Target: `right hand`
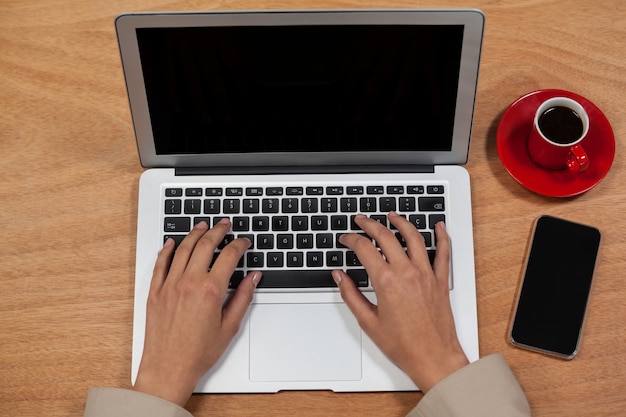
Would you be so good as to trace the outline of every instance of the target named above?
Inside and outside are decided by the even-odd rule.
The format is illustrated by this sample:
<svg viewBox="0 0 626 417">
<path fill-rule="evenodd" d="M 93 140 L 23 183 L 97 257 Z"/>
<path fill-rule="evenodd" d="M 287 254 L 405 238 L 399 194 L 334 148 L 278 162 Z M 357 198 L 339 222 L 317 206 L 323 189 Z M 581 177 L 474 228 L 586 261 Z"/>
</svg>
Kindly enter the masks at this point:
<svg viewBox="0 0 626 417">
<path fill-rule="evenodd" d="M 354 220 L 366 233 L 378 243 L 385 257 L 381 255 L 370 239 L 352 233 L 341 235 L 340 242 L 355 252 L 360 261 L 367 270 L 377 297 L 377 305 L 370 303 L 357 288 L 353 280 L 342 271 L 338 270 L 333 271 L 333 277 L 337 283 L 342 297 L 365 332 L 390 359 L 400 366 L 422 391 L 426 392 L 448 375 L 468 364 L 456 333 L 449 297 L 450 242 L 443 222 L 436 224 L 437 251 L 434 264 L 431 268 L 423 237 L 417 229 L 403 217 L 391 211 L 388 215 L 389 220 L 401 234 L 407 243 L 406 253 L 391 230 L 377 222 L 362 215 L 357 215 Z"/>
</svg>

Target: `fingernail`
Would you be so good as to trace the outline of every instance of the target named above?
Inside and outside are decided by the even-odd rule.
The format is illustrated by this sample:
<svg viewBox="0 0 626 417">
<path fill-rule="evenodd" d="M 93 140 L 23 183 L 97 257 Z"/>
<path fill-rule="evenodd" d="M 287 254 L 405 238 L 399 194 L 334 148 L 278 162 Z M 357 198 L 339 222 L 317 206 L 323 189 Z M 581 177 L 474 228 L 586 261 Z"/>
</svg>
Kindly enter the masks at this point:
<svg viewBox="0 0 626 417">
<path fill-rule="evenodd" d="M 338 270 L 335 270 L 331 272 L 331 275 L 336 285 L 339 285 L 341 282 L 343 278 L 342 276 L 342 272 Z"/>
<path fill-rule="evenodd" d="M 394 211 L 390 211 L 388 214 L 389 217 L 393 217 L 398 216 L 397 212 Z"/>
<path fill-rule="evenodd" d="M 163 248 L 168 248 L 174 245 L 174 239 L 172 238 L 168 238 L 165 242 L 163 246 Z"/>
<path fill-rule="evenodd" d="M 362 219 L 367 217 L 363 214 L 359 213 L 357 215 L 356 213 L 355 219 Z"/>
<path fill-rule="evenodd" d="M 230 220 L 227 218 L 223 218 L 219 220 L 218 224 L 230 224 Z"/>
<path fill-rule="evenodd" d="M 445 222 L 441 221 L 439 222 L 438 223 L 439 226 L 442 230 L 446 230 L 446 227 Z"/>
<path fill-rule="evenodd" d="M 204 221 L 199 221 L 194 227 L 194 228 L 199 230 L 208 229 L 208 224 Z"/>
<path fill-rule="evenodd" d="M 255 287 L 257 286 L 262 276 L 262 274 L 260 271 L 256 271 L 252 273 L 254 274 L 253 275 L 251 279 Z"/>
</svg>

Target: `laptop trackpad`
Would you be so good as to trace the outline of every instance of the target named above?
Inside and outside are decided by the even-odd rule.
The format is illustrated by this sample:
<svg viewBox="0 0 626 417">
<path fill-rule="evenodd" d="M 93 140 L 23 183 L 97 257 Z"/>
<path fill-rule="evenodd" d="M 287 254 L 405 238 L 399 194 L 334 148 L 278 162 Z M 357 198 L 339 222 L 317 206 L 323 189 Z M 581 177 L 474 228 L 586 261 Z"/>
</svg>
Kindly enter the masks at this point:
<svg viewBox="0 0 626 417">
<path fill-rule="evenodd" d="M 251 312 L 250 319 L 250 380 L 255 381 L 320 381 L 361 380 L 361 331 L 356 320 L 344 303 L 328 303 L 326 304 L 255 304 Z"/>
</svg>

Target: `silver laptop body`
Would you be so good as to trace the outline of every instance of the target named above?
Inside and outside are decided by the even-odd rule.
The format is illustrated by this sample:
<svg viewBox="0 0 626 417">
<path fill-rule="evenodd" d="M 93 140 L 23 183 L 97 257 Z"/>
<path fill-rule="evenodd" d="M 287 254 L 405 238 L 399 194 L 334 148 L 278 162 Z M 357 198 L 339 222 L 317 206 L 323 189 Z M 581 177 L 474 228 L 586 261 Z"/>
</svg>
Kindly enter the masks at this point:
<svg viewBox="0 0 626 417">
<path fill-rule="evenodd" d="M 211 223 L 226 215 L 241 223 L 241 212 L 213 212 L 214 204 L 231 209 L 235 199 L 252 206 L 252 200 L 288 206 L 293 201 L 302 208 L 315 204 L 324 205 L 331 213 L 281 213 L 282 219 L 294 224 L 296 216 L 315 223 L 321 217 L 331 219 L 331 242 L 338 234 L 350 231 L 350 216 L 368 207 L 365 203 L 373 200 L 379 217 L 390 207 L 417 223 L 444 217 L 452 244 L 451 301 L 459 339 L 470 361 L 479 359 L 469 173 L 460 165 L 467 162 L 485 17 L 477 10 L 378 10 L 260 11 L 123 14 L 115 20 L 140 159 L 145 169 L 139 187 L 132 372 L 135 381 L 143 349 L 147 296 L 154 263 L 166 237 L 182 239 L 193 222 L 204 219 Z M 359 326 L 334 287 L 319 277 L 322 271 L 339 267 L 357 272 L 346 248 L 334 247 L 316 250 L 322 259 L 344 262 L 339 266 L 310 266 L 316 277 L 314 288 L 295 288 L 282 284 L 297 261 L 293 241 L 287 249 L 275 247 L 261 268 L 253 265 L 258 257 L 245 255 L 238 274 L 257 268 L 266 271 L 268 286 L 260 285 L 238 335 L 220 361 L 200 380 L 196 392 L 275 392 L 280 390 L 389 391 L 418 389 L 407 376 L 380 352 Z M 285 232 L 269 230 L 247 231 L 256 246 L 264 239 L 281 241 Z M 359 287 L 373 303 L 376 297 L 367 276 L 360 274 Z M 430 206 L 422 219 L 417 212 L 416 202 Z M 252 217 L 252 222 L 272 221 L 273 216 Z M 397 206 L 387 206 L 388 191 Z M 365 190 L 386 195 L 363 196 Z"/>
</svg>

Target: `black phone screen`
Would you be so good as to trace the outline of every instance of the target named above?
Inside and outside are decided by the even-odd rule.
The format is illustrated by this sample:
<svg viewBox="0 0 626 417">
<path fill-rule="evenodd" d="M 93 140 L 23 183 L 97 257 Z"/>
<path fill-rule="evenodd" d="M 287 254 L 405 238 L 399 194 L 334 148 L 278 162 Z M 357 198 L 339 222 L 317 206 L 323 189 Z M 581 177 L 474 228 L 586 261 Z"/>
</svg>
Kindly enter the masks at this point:
<svg viewBox="0 0 626 417">
<path fill-rule="evenodd" d="M 516 311 L 511 328 L 511 340 L 513 344 L 570 359 L 574 357 L 577 351 L 601 237 L 599 230 L 592 227 L 548 216 L 542 216 L 537 220 L 527 259 L 527 263 L 520 292 Z"/>
</svg>

